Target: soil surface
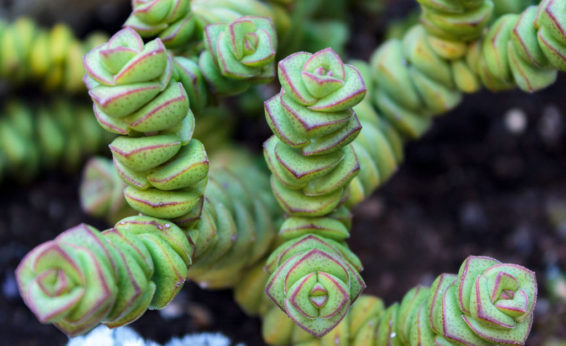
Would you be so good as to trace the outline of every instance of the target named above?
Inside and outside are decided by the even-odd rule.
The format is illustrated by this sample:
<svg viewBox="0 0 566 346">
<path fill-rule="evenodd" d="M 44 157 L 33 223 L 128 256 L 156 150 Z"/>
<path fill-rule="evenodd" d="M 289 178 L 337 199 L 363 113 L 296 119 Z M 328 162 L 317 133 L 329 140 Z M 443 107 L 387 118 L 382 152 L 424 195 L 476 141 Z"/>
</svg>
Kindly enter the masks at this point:
<svg viewBox="0 0 566 346">
<path fill-rule="evenodd" d="M 468 96 L 455 111 L 438 118 L 433 127 L 423 138 L 407 146 L 405 159 L 395 176 L 367 201 L 355 210 L 355 220 L 350 245 L 363 261 L 365 268 L 363 275 L 368 286 L 367 292 L 381 297 L 389 304 L 402 298 L 403 294 L 415 284 L 431 284 L 438 273 L 457 272 L 460 263 L 470 254 L 492 256 L 502 261 L 518 263 L 536 271 L 539 285 L 539 297 L 529 345 L 541 345 L 551 337 L 566 338 L 566 297 L 561 301 L 551 298 L 545 273 L 558 267 L 566 273 L 566 97 L 566 79 L 563 75 L 554 86 L 533 95 L 516 92 L 494 94 L 483 92 Z M 4 182 L 0 188 L 0 343 L 8 345 L 63 345 L 67 338 L 52 326 L 41 325 L 19 298 L 13 272 L 21 258 L 36 245 L 53 238 L 63 230 L 83 222 L 105 229 L 105 223 L 88 217 L 81 212 L 78 202 L 78 176 L 53 172 L 45 174 L 26 186 Z M 233 301 L 231 291 L 206 291 L 189 282 L 171 307 L 161 312 L 151 311 L 131 326 L 145 336 L 161 343 L 172 337 L 200 331 L 220 331 L 236 341 L 252 345 L 262 345 L 259 319 L 248 318 Z M 350 46 L 356 57 L 366 57 L 377 40 L 374 33 L 381 26 L 368 24 L 362 18 L 358 38 Z M 247 125 L 239 127 L 238 138 L 246 137 L 249 146 L 256 148 L 270 134 L 260 120 L 251 131 Z"/>
</svg>

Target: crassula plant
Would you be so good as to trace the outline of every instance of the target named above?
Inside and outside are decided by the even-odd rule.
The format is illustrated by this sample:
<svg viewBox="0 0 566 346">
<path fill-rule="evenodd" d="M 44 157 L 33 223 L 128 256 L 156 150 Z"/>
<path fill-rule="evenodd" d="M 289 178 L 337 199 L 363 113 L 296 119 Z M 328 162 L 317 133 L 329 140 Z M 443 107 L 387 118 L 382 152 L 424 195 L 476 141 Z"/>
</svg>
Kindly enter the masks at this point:
<svg viewBox="0 0 566 346">
<path fill-rule="evenodd" d="M 67 99 L 62 99 L 44 104 L 38 107 L 31 107 L 25 104 L 23 100 L 15 99 L 5 105 L 0 111 L 2 115 L 0 119 L 0 179 L 15 179 L 21 181 L 27 181 L 36 176 L 42 170 L 60 167 L 68 171 L 77 171 L 86 156 L 101 152 L 113 137 L 101 129 L 97 124 L 90 111 L 90 107 L 83 102 L 73 102 Z"/>
<path fill-rule="evenodd" d="M 534 273 L 519 265 L 503 264 L 491 258 L 472 256 L 466 259 L 457 275 L 443 274 L 429 287 L 416 287 L 399 303 L 385 309 L 379 298 L 363 295 L 362 261 L 346 245 L 352 225 L 352 209 L 392 175 L 403 156 L 403 141 L 421 136 L 436 116 L 456 107 L 465 92 L 475 92 L 482 86 L 498 91 L 515 85 L 526 91 L 535 91 L 553 83 L 557 70 L 566 70 L 563 56 L 566 1 L 547 0 L 520 13 L 493 18 L 492 0 L 420 1 L 423 12 L 420 23 L 413 26 L 399 39 L 390 39 L 376 49 L 370 60 L 347 63 L 331 47 L 314 52 L 296 52 L 278 61 L 278 31 L 285 27 L 277 11 L 288 14 L 286 8 L 249 1 L 134 0 L 133 11 L 122 30 L 84 56 L 85 82 L 93 103 L 94 116 L 102 128 L 118 136 L 110 145 L 113 161 L 98 160 L 88 167 L 81 197 L 87 211 L 114 219 L 125 213 L 139 213 L 117 221 L 113 227 L 101 233 L 86 224 L 74 227 L 28 253 L 16 271 L 23 300 L 42 322 L 52 323 L 69 335 L 84 333 L 100 323 L 113 327 L 133 322 L 148 309 L 162 308 L 176 295 L 187 278 L 209 288 L 234 288 L 236 298 L 247 312 L 263 316 L 265 341 L 272 344 L 439 345 L 525 344 L 530 330 L 537 291 Z M 209 158 L 201 141 L 194 138 L 196 122 L 217 110 L 224 97 L 243 93 L 250 85 L 279 80 L 280 92 L 264 101 L 265 119 L 273 134 L 263 145 L 264 158 L 271 175 L 235 146 Z"/>
<path fill-rule="evenodd" d="M 349 234 L 349 225 L 342 220 L 339 212 L 333 212 L 344 198 L 346 187 L 359 170 L 359 164 L 353 148 L 349 146 L 362 128 L 352 107 L 363 99 L 366 89 L 362 76 L 355 67 L 343 63 L 340 57 L 329 48 L 313 54 L 297 52 L 278 63 L 278 75 L 282 88 L 280 92 L 265 103 L 266 118 L 274 134 L 264 145 L 264 153 L 272 175 L 271 184 L 275 197 L 289 216 L 281 227 L 280 234 L 286 241 L 271 256 L 266 267 L 272 274 L 266 287 L 266 294 L 298 324 L 315 335 L 322 336 L 340 322 L 365 286 L 360 274 L 361 262 L 343 243 Z"/>
<path fill-rule="evenodd" d="M 212 170 L 204 201 L 202 220 L 197 226 L 180 228 L 170 221 L 146 216 L 133 216 L 122 219 L 110 229 L 102 232 L 83 224 L 67 230 L 54 240 L 37 247 L 24 258 L 17 270 L 18 282 L 23 299 L 42 322 L 53 323 L 68 335 L 77 335 L 93 328 L 101 322 L 111 327 L 127 324 L 138 318 L 148 309 L 162 308 L 177 294 L 187 277 L 207 287 L 230 287 L 241 278 L 245 269 L 264 255 L 271 245 L 275 234 L 275 224 L 279 217 L 273 197 L 264 191 L 268 183 L 266 173 L 260 170 L 245 153 L 232 151 L 224 154 L 234 158 L 236 163 L 226 167 L 221 163 Z M 111 179 L 117 191 L 109 188 L 95 190 L 99 203 L 117 203 L 112 194 L 121 191 L 121 185 L 106 175 L 118 173 L 108 169 L 108 162 L 100 159 L 90 164 L 86 187 Z"/>
<path fill-rule="evenodd" d="M 208 172 L 208 162 L 204 146 L 197 140 L 192 138 L 194 127 L 194 117 L 189 107 L 189 99 L 182 84 L 172 79 L 174 66 L 172 59 L 159 38 L 144 44 L 139 35 L 131 29 L 127 28 L 117 33 L 104 45 L 100 46 L 85 56 L 86 80 L 90 95 L 94 102 L 94 110 L 99 123 L 106 129 L 120 135 L 110 145 L 117 170 L 128 185 L 124 192 L 130 206 L 147 215 L 171 219 L 178 218 L 180 223 L 198 218 L 202 204 L 202 193 Z M 137 133 L 151 134 L 139 138 Z"/>
<path fill-rule="evenodd" d="M 151 37 L 158 36 L 168 48 L 173 48 L 180 47 L 188 42 L 195 30 L 195 20 L 191 12 L 190 4 L 190 0 L 133 0 L 132 3 L 133 10 L 130 16 L 126 21 L 125 26 L 132 28 L 144 37 Z"/>
<path fill-rule="evenodd" d="M 318 345 L 336 344 L 341 345 L 478 345 L 504 344 L 519 345 L 525 344 L 533 321 L 533 312 L 537 295 L 537 282 L 533 272 L 519 265 L 502 263 L 490 257 L 470 256 L 461 265 L 458 274 L 441 274 L 430 287 L 418 286 L 412 289 L 405 295 L 400 303 L 396 303 L 385 309 L 383 303 L 379 298 L 364 294 L 353 304 L 347 316 L 331 331 L 318 340 L 300 328 L 276 307 L 266 300 L 261 301 L 256 298 L 260 287 L 269 278 L 262 271 L 252 270 L 236 288 L 236 300 L 248 313 L 261 315 L 263 320 L 263 334 L 267 343 L 275 345 L 301 344 Z"/>
<path fill-rule="evenodd" d="M 22 17 L 11 23 L 0 21 L 0 42 L 3 48 L 2 56 L 0 64 L 0 78 L 22 85 L 31 81 L 47 91 L 62 90 L 71 93 L 84 93 L 84 85 L 81 80 L 84 74 L 84 68 L 81 62 L 84 54 L 107 39 L 106 35 L 99 33 L 94 33 L 90 35 L 83 41 L 76 38 L 70 27 L 64 24 L 57 24 L 49 30 L 40 27 L 29 18 Z"/>
<path fill-rule="evenodd" d="M 199 64 L 205 77 L 217 94 L 229 94 L 240 93 L 248 87 L 249 82 L 271 80 L 274 76 L 274 61 L 277 44 L 275 31 L 272 21 L 267 18 L 246 16 L 239 18 L 228 24 L 212 24 L 205 27 L 204 34 L 204 42 L 207 49 L 200 54 Z"/>
<path fill-rule="evenodd" d="M 188 239 L 179 227 L 169 222 L 145 216 L 134 216 L 121 221 L 112 229 L 100 234 L 96 229 L 83 224 L 70 229 L 60 235 L 54 240 L 37 247 L 24 258 L 17 270 L 19 288 L 23 299 L 41 322 L 54 324 L 68 335 L 75 335 L 88 331 L 103 322 L 112 327 L 129 323 L 140 317 L 149 308 L 163 308 L 181 288 L 187 276 L 187 268 L 190 264 L 193 251 Z"/>
</svg>

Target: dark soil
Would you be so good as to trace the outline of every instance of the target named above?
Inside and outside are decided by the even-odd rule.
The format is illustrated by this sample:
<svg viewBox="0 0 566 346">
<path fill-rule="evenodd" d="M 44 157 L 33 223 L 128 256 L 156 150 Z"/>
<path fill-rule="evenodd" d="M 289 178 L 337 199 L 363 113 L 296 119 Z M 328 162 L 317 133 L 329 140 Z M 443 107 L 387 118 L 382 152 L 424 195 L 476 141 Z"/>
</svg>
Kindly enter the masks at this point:
<svg viewBox="0 0 566 346">
<path fill-rule="evenodd" d="M 430 284 L 441 272 L 457 272 L 460 263 L 470 254 L 492 256 L 502 261 L 518 263 L 536 271 L 539 284 L 539 300 L 529 345 L 540 345 L 550 336 L 566 338 L 566 303 L 549 300 L 545 272 L 556 265 L 566 272 L 566 225 L 555 219 L 566 220 L 566 83 L 562 76 L 553 87 L 533 95 L 511 92 L 494 95 L 486 92 L 468 96 L 459 108 L 437 120 L 433 128 L 424 138 L 408 145 L 404 162 L 395 176 L 367 202 L 357 208 L 350 244 L 365 264 L 364 277 L 368 286 L 367 292 L 382 297 L 388 304 L 399 300 L 406 291 L 416 284 Z M 10 345 L 63 345 L 67 338 L 52 326 L 42 326 L 23 304 L 17 293 L 13 272 L 23 255 L 40 243 L 51 239 L 66 228 L 85 222 L 104 228 L 104 223 L 87 217 L 80 210 L 77 193 L 78 176 L 51 172 L 27 186 L 5 183 L 0 188 L 0 283 L 2 287 L 0 298 L 0 343 Z M 151 311 L 131 326 L 147 337 L 162 343 L 171 337 L 205 330 L 218 331 L 249 345 L 262 345 L 259 320 L 246 317 L 234 302 L 230 291 L 210 292 L 188 283 L 173 306 L 163 313 Z M 525 115 L 526 127 L 516 134 L 505 123 L 512 108 Z M 364 35 L 361 31 L 361 38 L 352 47 L 361 57 L 366 56 Z M 262 126 L 255 133 L 258 137 L 251 140 L 256 145 L 268 135 Z"/>
</svg>

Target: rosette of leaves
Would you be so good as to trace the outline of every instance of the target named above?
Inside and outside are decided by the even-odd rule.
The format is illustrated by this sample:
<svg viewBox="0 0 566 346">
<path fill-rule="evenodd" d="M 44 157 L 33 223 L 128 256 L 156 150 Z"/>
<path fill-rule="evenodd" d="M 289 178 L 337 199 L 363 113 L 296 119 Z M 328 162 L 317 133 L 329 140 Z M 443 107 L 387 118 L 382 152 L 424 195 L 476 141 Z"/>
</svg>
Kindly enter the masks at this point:
<svg viewBox="0 0 566 346">
<path fill-rule="evenodd" d="M 68 26 L 64 24 L 57 24 L 49 30 L 38 27 L 31 19 L 22 17 L 11 23 L 0 21 L 0 72 L 0 77 L 19 85 L 32 81 L 48 91 L 59 89 L 74 93 L 84 91 L 82 80 L 84 73 L 82 62 L 82 56 L 89 50 L 105 41 L 108 37 L 99 33 L 90 34 L 85 41 L 78 40 Z"/>
<path fill-rule="evenodd" d="M 318 338 L 305 330 L 298 325 L 261 293 L 268 279 L 268 275 L 263 268 L 263 261 L 248 270 L 235 287 L 234 295 L 236 301 L 247 314 L 254 316 L 260 315 L 262 319 L 262 329 L 264 341 L 268 344 L 274 345 L 353 345 L 352 340 L 371 319 L 375 320 L 384 310 L 383 302 L 377 297 L 362 295 L 354 302 L 346 315 L 333 329 L 323 336 Z"/>
<path fill-rule="evenodd" d="M 202 196 L 208 175 L 208 159 L 202 143 L 192 137 L 194 129 L 194 117 L 189 106 L 189 99 L 182 83 L 173 78 L 173 61 L 159 38 L 144 44 L 140 36 L 133 29 L 125 28 L 118 32 L 106 43 L 89 52 L 84 59 L 87 74 L 85 81 L 94 104 L 95 117 L 104 129 L 120 135 L 110 145 L 116 169 L 127 185 L 124 194 L 131 207 L 144 214 L 160 218 L 184 220 L 197 219 L 202 207 Z M 174 77 L 179 77 L 178 70 Z"/>
<path fill-rule="evenodd" d="M 339 56 L 331 49 L 325 49 L 314 54 L 296 53 L 280 61 L 278 68 L 282 92 L 265 102 L 265 111 L 268 124 L 275 134 L 264 145 L 264 155 L 272 173 L 271 184 L 276 199 L 290 217 L 283 224 L 279 233 L 286 241 L 271 254 L 266 268 L 271 274 L 266 287 L 266 294 L 302 328 L 319 337 L 327 333 L 346 316 L 350 306 L 360 294 L 365 285 L 359 274 L 361 267 L 359 260 L 347 247 L 345 240 L 349 235 L 348 213 L 337 209 L 345 197 L 346 187 L 359 171 L 359 163 L 351 143 L 361 130 L 361 124 L 352 108 L 363 99 L 366 89 L 361 75 L 355 67 L 343 63 Z"/>
<path fill-rule="evenodd" d="M 75 171 L 86 156 L 99 152 L 111 141 L 111 137 L 98 126 L 90 113 L 89 108 L 82 104 L 76 103 L 63 99 L 36 107 L 27 106 L 23 100 L 15 99 L 7 104 L 1 111 L 0 122 L 0 161 L 4 163 L 0 168 L 6 175 L 17 180 L 26 181 L 34 177 L 43 169 L 62 168 L 67 171 Z"/>
<path fill-rule="evenodd" d="M 365 298 L 359 305 L 356 299 L 352 306 L 345 297 L 344 282 L 349 280 L 339 273 L 342 270 L 354 272 L 352 263 L 360 264 L 341 241 L 308 235 L 302 239 L 298 239 L 292 247 L 286 249 L 280 248 L 266 260 L 259 261 L 256 265 L 248 268 L 234 288 L 235 299 L 245 312 L 251 315 L 260 315 L 264 320 L 264 337 L 266 342 L 280 344 L 297 344 L 303 341 L 313 341 L 319 336 L 328 341 L 334 340 L 336 335 L 335 331 L 350 323 L 351 308 L 355 310 L 357 306 L 368 306 L 368 302 Z M 267 295 L 262 294 L 270 275 L 269 270 L 276 266 L 278 261 L 287 261 L 286 256 L 293 259 L 289 263 L 297 265 L 293 270 L 283 269 L 288 272 L 287 287 L 277 287 L 278 283 L 274 282 L 275 286 L 267 285 Z M 321 265 L 327 266 L 322 270 L 314 273 L 304 273 L 309 260 L 316 260 L 321 255 L 324 259 Z M 305 313 L 316 314 L 315 309 L 319 309 L 321 314 L 330 312 L 334 308 L 335 316 L 325 316 L 321 318 L 311 318 L 312 321 L 302 322 L 303 317 L 303 308 Z M 313 336 L 313 331 L 323 327 L 328 323 L 333 323 L 339 327 L 330 327 L 330 334 Z M 348 225 L 349 219 L 343 210 L 332 215 L 332 220 Z M 289 310 L 281 309 L 281 305 L 290 304 L 296 306 L 300 311 L 287 316 Z M 325 247 L 317 246 L 317 250 L 308 254 L 312 242 L 326 242 Z M 358 293 L 363 282 L 359 281 L 351 283 Z M 313 286 L 314 276 L 318 275 L 323 276 Z M 266 297 L 280 299 L 275 304 Z M 307 260 L 301 263 L 297 261 L 297 257 Z M 331 257 L 337 262 L 332 263 L 326 260 Z M 296 234 L 298 229 L 287 230 Z M 313 270 L 312 262 L 311 266 L 306 270 Z M 306 276 L 297 279 L 302 273 Z M 301 335 L 296 338 L 290 335 Z M 335 256 L 341 250 L 341 255 Z M 344 257 L 346 261 L 340 263 Z M 263 269 L 267 265 L 268 271 Z M 290 238 L 283 236 L 284 240 Z M 332 289 L 338 288 L 338 292 Z M 279 277 L 284 278 L 285 274 Z M 337 316 L 346 313 L 341 317 Z"/>
<path fill-rule="evenodd" d="M 92 227 L 82 224 L 64 232 L 55 239 L 36 247 L 22 260 L 16 271 L 20 293 L 25 303 L 42 323 L 52 323 L 69 336 L 85 333 L 100 323 L 115 327 L 129 323 L 137 319 L 148 309 L 158 309 L 166 306 L 182 287 L 187 275 L 187 269 L 191 262 L 193 249 L 185 233 L 175 225 L 169 222 L 145 216 L 134 216 L 121 221 L 113 228 L 101 233 Z"/>
<path fill-rule="evenodd" d="M 202 72 L 214 93 L 222 95 L 228 95 L 240 93 L 247 89 L 251 83 L 265 82 L 271 80 L 275 74 L 274 60 L 277 47 L 277 37 L 271 19 L 262 17 L 243 16 L 228 24 L 222 23 L 207 25 L 204 31 L 204 41 L 206 50 L 201 53 L 199 63 Z"/>
<path fill-rule="evenodd" d="M 124 25 L 133 29 L 139 33 L 142 37 L 159 37 L 166 47 L 171 49 L 180 48 L 186 45 L 193 38 L 196 28 L 196 21 L 191 11 L 191 7 L 190 0 L 132 0 L 132 12 Z"/>
<path fill-rule="evenodd" d="M 334 328 L 347 314 L 351 305 L 361 293 L 366 286 L 359 274 L 361 270 L 361 264 L 357 258 L 342 241 L 338 241 L 329 237 L 324 237 L 308 234 L 287 242 L 276 250 L 267 261 L 267 270 L 273 273 L 269 278 L 265 291 L 269 298 L 299 326 L 316 337 L 321 337 Z"/>
<path fill-rule="evenodd" d="M 524 345 L 530 332 L 537 295 L 537 283 L 533 272 L 521 266 L 513 264 L 504 264 L 492 258 L 485 257 L 469 256 L 460 267 L 459 275 L 443 274 L 438 277 L 430 288 L 417 287 L 408 292 L 401 303 L 390 306 L 377 322 L 377 326 L 367 340 L 374 339 L 376 345 L 394 342 L 392 335 L 396 335 L 400 344 L 453 344 L 484 345 L 503 344 Z"/>
</svg>

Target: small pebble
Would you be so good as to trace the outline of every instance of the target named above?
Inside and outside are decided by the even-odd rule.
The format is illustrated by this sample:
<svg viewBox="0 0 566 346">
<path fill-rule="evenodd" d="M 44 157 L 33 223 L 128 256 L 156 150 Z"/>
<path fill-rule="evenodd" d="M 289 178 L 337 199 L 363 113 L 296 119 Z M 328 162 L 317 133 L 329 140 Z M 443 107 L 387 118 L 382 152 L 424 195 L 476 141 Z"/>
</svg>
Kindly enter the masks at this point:
<svg viewBox="0 0 566 346">
<path fill-rule="evenodd" d="M 518 108 L 514 108 L 509 110 L 505 113 L 504 119 L 506 128 L 511 134 L 518 135 L 523 134 L 527 126 L 528 121 L 527 120 L 527 116 L 524 110 Z"/>
</svg>

